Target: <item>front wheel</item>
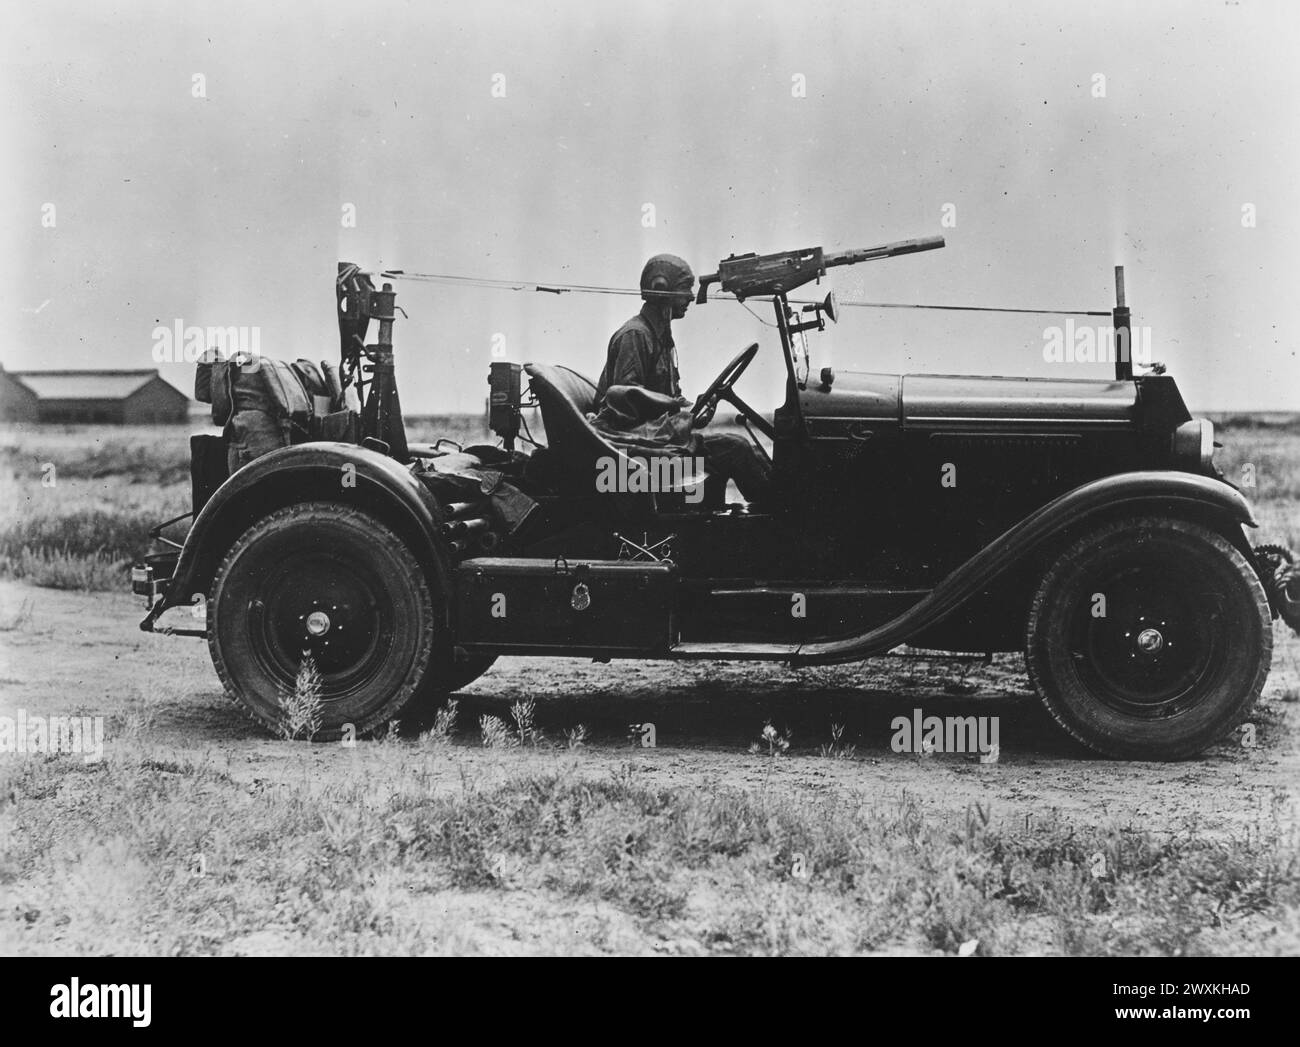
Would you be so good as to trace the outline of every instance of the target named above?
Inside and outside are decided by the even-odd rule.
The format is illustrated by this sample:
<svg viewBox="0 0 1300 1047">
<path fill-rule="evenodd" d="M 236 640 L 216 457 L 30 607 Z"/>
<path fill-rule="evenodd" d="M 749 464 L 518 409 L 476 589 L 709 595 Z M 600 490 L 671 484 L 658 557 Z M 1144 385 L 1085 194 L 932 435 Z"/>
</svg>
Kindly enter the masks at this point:
<svg viewBox="0 0 1300 1047">
<path fill-rule="evenodd" d="M 435 614 L 430 589 L 421 566 L 405 543 L 375 518 L 353 507 L 317 501 L 275 511 L 249 528 L 234 544 L 217 570 L 208 607 L 208 638 L 214 667 L 231 697 L 256 720 L 275 731 L 285 722 L 284 702 L 294 691 L 304 659 L 309 655 L 319 675 L 319 740 L 339 739 L 348 724 L 360 735 L 392 719 L 424 684 L 434 644 Z"/>
<path fill-rule="evenodd" d="M 1174 518 L 1146 517 L 1104 526 L 1073 543 L 1049 569 L 1034 596 L 1028 620 L 1026 661 L 1030 679 L 1049 713 L 1074 738 L 1103 755 L 1134 759 L 1180 759 L 1199 753 L 1244 720 L 1265 683 L 1272 657 L 1271 617 L 1264 589 L 1249 562 L 1226 538 L 1198 524 Z"/>
</svg>

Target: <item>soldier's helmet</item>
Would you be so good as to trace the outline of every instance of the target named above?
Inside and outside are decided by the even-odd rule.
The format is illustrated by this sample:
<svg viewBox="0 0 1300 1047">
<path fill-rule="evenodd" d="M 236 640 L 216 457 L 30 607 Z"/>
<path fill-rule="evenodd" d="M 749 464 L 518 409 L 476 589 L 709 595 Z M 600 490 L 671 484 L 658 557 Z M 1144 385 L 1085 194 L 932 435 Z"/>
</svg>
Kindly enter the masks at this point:
<svg viewBox="0 0 1300 1047">
<path fill-rule="evenodd" d="M 643 268 L 640 280 L 640 286 L 643 300 L 661 300 L 658 295 L 647 295 L 647 291 L 669 291 L 684 285 L 693 286 L 695 278 L 690 265 L 680 257 L 667 253 L 655 255 L 648 260 Z"/>
</svg>

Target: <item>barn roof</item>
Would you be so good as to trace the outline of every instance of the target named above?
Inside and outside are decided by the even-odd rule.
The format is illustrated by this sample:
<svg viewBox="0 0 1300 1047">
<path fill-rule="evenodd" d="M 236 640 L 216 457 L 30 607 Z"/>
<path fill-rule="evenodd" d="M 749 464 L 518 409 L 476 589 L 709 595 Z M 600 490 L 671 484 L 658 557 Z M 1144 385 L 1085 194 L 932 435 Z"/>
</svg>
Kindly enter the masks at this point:
<svg viewBox="0 0 1300 1047">
<path fill-rule="evenodd" d="M 42 400 L 122 400 L 161 375 L 157 370 L 73 370 L 51 371 L 8 371 L 9 375 L 28 387 Z M 182 396 L 186 395 L 165 382 L 172 391 Z"/>
</svg>

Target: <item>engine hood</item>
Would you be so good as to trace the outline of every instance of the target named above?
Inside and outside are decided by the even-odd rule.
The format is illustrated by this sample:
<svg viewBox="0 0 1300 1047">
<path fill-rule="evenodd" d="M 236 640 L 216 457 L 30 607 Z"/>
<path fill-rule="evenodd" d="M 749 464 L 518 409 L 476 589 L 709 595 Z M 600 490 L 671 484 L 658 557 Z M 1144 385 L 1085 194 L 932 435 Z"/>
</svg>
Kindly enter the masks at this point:
<svg viewBox="0 0 1300 1047">
<path fill-rule="evenodd" d="M 1130 381 L 1075 379 L 907 375 L 902 382 L 902 418 L 905 426 L 958 425 L 969 422 L 1027 424 L 1050 422 L 1101 424 L 1122 424 L 1134 421 L 1137 398 L 1136 386 Z"/>
<path fill-rule="evenodd" d="M 971 423 L 1004 423 L 1020 426 L 1051 422 L 1114 425 L 1134 422 L 1138 395 L 1134 382 L 1109 380 L 931 375 L 891 375 L 857 372 L 836 372 L 831 388 L 811 386 L 799 396 L 805 418 L 858 418 L 901 422 L 905 427 L 958 426 Z"/>
</svg>

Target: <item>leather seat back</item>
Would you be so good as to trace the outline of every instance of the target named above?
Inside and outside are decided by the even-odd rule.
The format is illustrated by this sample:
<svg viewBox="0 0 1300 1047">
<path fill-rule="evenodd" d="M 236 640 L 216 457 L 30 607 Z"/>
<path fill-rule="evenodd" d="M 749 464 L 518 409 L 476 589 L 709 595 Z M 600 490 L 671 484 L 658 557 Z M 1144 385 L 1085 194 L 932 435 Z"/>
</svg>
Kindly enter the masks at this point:
<svg viewBox="0 0 1300 1047">
<path fill-rule="evenodd" d="M 621 475 L 627 476 L 632 467 L 628 463 L 629 456 L 606 439 L 586 417 L 595 411 L 598 387 L 591 380 L 565 366 L 525 363 L 524 368 L 530 379 L 530 388 L 540 404 L 549 449 L 555 454 L 561 490 L 576 497 L 590 497 L 597 494 L 596 481 L 602 459 L 613 460 Z M 602 498 L 611 499 L 617 511 L 629 515 L 720 508 L 725 497 L 725 480 L 719 483 L 711 480 L 705 485 L 702 504 L 695 500 L 687 503 L 683 491 L 601 494 Z"/>
<path fill-rule="evenodd" d="M 606 440 L 585 417 L 596 408 L 597 387 L 591 380 L 567 367 L 542 364 L 525 364 L 524 368 L 530 379 L 530 388 L 539 402 L 548 445 L 558 460 L 562 487 L 569 493 L 586 497 L 594 495 L 599 459 L 604 458 L 620 459 L 626 456 Z"/>
</svg>

